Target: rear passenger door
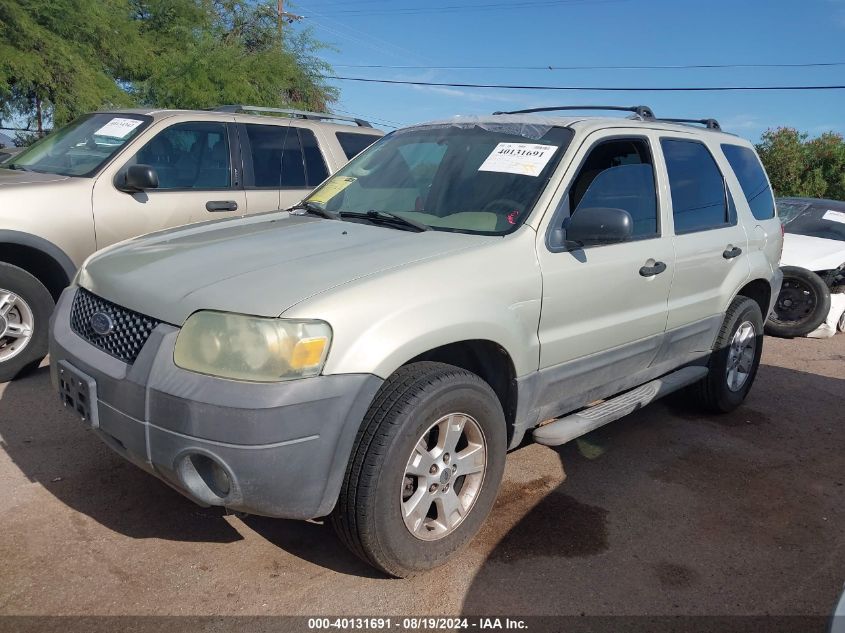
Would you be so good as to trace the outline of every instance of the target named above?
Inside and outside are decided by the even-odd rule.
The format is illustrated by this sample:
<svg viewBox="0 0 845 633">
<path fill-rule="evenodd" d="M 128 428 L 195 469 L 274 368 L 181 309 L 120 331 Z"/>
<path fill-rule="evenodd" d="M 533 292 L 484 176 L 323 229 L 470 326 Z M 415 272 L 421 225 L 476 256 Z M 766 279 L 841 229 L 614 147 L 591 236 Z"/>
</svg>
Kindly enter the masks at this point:
<svg viewBox="0 0 845 633">
<path fill-rule="evenodd" d="M 675 338 L 678 353 L 707 350 L 711 345 L 720 325 L 728 303 L 749 276 L 748 240 L 744 227 L 738 220 L 734 197 L 723 175 L 729 167 L 719 163 L 721 153 L 699 139 L 661 135 L 660 144 L 670 195 L 676 264 L 669 300 L 667 331 L 679 330 Z"/>
<path fill-rule="evenodd" d="M 239 125 L 244 167 L 244 183 L 247 194 L 249 212 L 254 213 L 287 208 L 303 199 L 306 194 L 328 177 L 328 169 L 317 140 L 312 130 L 292 124 L 258 124 L 248 123 Z"/>
</svg>

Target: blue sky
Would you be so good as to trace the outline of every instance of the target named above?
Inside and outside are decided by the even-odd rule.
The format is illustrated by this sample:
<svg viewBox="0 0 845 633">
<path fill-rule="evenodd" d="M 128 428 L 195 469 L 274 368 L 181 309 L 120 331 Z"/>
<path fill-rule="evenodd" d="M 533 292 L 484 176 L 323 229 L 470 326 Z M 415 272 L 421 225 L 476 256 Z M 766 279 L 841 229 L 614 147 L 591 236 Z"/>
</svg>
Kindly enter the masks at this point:
<svg viewBox="0 0 845 633">
<path fill-rule="evenodd" d="M 845 67 L 772 69 L 764 68 L 673 70 L 437 70 L 421 68 L 357 68 L 344 66 L 376 64 L 403 66 L 484 65 L 517 66 L 743 64 L 845 62 L 845 0 L 709 0 L 705 3 L 682 0 L 515 0 L 503 8 L 504 0 L 429 0 L 425 3 L 408 0 L 300 0 L 285 6 L 307 17 L 301 24 L 310 24 L 318 38 L 335 45 L 338 51 L 324 53 L 338 75 L 420 81 L 550 85 L 653 86 L 845 84 Z M 398 126 L 446 116 L 569 103 L 650 104 L 659 116 L 716 117 L 725 129 L 756 141 L 765 129 L 786 124 L 814 135 L 829 129 L 845 134 L 845 91 L 807 92 L 645 93 L 570 92 L 399 86 L 336 81 L 342 96 L 336 108 Z M 489 5 L 485 8 L 420 12 L 407 9 Z"/>
</svg>

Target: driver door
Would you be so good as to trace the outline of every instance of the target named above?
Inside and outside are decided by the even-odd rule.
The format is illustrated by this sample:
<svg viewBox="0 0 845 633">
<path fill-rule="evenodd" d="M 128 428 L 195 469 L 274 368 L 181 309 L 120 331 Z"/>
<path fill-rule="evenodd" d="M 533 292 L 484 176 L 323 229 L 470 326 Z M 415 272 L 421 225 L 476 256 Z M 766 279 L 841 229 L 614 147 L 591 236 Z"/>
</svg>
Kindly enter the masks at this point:
<svg viewBox="0 0 845 633">
<path fill-rule="evenodd" d="M 547 231 L 542 231 L 538 241 L 538 254 L 543 277 L 543 299 L 539 333 L 541 349 L 540 368 L 549 397 L 563 400 L 573 395 L 588 394 L 604 398 L 603 391 L 647 368 L 655 358 L 666 328 L 668 296 L 674 271 L 674 254 L 671 235 L 664 229 L 667 211 L 663 203 L 653 158 L 654 138 L 648 133 L 608 130 L 589 136 L 573 161 L 575 173 L 560 200 Z M 632 216 L 634 234 L 625 242 L 580 247 L 555 241 L 554 236 L 565 237 L 566 218 L 579 213 L 588 213 L 600 207 L 622 208 Z"/>
<path fill-rule="evenodd" d="M 94 185 L 93 203 L 97 245 L 98 249 L 128 238 L 168 228 L 206 220 L 246 214 L 246 197 L 239 181 L 239 170 L 234 167 L 237 144 L 237 138 L 233 124 L 216 120 L 182 122 L 166 127 L 144 142 L 139 142 L 137 150 L 129 158 L 103 172 Z M 135 164 L 150 165 L 156 172 L 160 181 L 157 188 L 139 192 L 125 192 L 118 188 L 129 166 Z"/>
</svg>

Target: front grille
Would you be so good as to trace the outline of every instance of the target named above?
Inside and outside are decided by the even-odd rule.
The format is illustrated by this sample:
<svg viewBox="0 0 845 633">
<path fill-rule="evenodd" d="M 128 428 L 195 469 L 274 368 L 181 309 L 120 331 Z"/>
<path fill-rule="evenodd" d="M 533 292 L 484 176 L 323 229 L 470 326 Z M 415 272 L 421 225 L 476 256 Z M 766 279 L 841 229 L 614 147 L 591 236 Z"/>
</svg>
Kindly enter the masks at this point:
<svg viewBox="0 0 845 633">
<path fill-rule="evenodd" d="M 160 321 L 114 304 L 99 297 L 80 287 L 75 296 L 71 309 L 70 325 L 73 331 L 96 347 L 128 364 L 132 364 L 135 360 L 154 329 Z M 106 314 L 109 319 L 100 319 L 101 324 L 112 325 L 105 334 L 98 334 L 92 324 L 92 316 L 98 313 Z"/>
</svg>

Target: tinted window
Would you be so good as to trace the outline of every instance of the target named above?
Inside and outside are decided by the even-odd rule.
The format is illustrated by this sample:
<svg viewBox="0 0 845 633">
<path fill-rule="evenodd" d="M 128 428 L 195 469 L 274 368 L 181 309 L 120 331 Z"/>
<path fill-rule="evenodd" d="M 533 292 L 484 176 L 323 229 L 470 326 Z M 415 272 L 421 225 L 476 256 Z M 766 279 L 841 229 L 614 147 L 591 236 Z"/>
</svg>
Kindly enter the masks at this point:
<svg viewBox="0 0 845 633">
<path fill-rule="evenodd" d="M 280 126 L 249 124 L 245 126 L 250 145 L 250 151 L 252 159 L 253 175 L 252 185 L 258 187 L 278 188 L 281 184 L 281 159 L 285 136 L 289 128 Z"/>
<path fill-rule="evenodd" d="M 344 132 L 337 132 L 336 137 L 348 160 L 352 158 L 368 147 L 381 137 L 375 135 Z"/>
<path fill-rule="evenodd" d="M 300 137 L 305 164 L 307 187 L 315 187 L 328 177 L 328 170 L 324 159 L 318 145 L 317 139 L 312 131 L 304 128 L 298 129 Z"/>
<path fill-rule="evenodd" d="M 753 214 L 756 219 L 761 220 L 774 218 L 774 198 L 762 166 L 758 158 L 750 148 L 728 144 L 724 144 L 720 146 L 737 177 Z"/>
<path fill-rule="evenodd" d="M 230 158 L 226 124 L 209 122 L 190 122 L 171 126 L 154 137 L 138 152 L 131 162 L 149 165 L 156 170 L 159 180 L 159 189 L 210 189 L 225 188 L 230 185 Z"/>
<path fill-rule="evenodd" d="M 708 229 L 726 225 L 729 221 L 725 186 L 723 177 L 708 149 L 703 144 L 695 142 L 669 139 L 663 139 L 661 143 L 667 167 L 672 199 L 675 233 L 683 233 Z"/>
<path fill-rule="evenodd" d="M 658 232 L 657 201 L 651 153 L 647 141 L 630 139 L 605 142 L 593 148 L 570 189 L 570 207 L 574 213 L 589 212 L 589 208 L 604 207 L 620 208 L 629 212 L 633 220 L 633 237 L 655 236 Z"/>
<path fill-rule="evenodd" d="M 304 159 L 299 136 L 297 133 L 297 128 L 290 127 L 285 137 L 282 156 L 281 175 L 281 186 L 292 188 L 306 188 L 306 179 Z"/>
</svg>

